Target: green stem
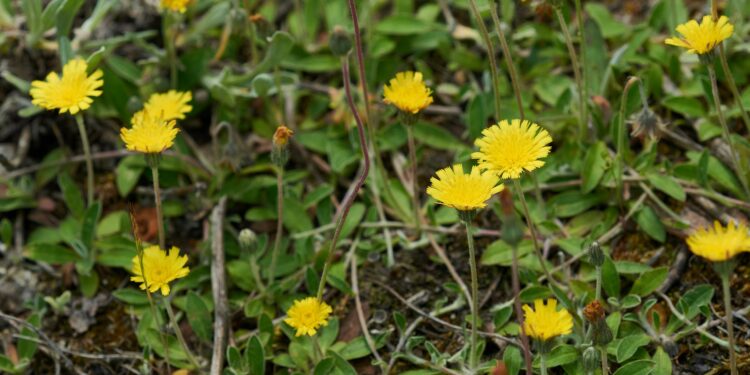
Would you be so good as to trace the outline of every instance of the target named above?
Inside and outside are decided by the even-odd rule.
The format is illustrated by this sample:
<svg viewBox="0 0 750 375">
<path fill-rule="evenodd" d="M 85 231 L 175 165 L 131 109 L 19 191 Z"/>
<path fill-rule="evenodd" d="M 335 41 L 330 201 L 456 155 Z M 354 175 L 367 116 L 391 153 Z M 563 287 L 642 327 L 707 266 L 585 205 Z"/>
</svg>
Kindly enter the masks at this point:
<svg viewBox="0 0 750 375">
<path fill-rule="evenodd" d="M 586 99 L 584 89 L 585 91 L 583 80 L 581 76 L 581 70 L 580 66 L 571 35 L 566 22 L 564 16 L 560 7 L 555 7 L 555 11 L 566 43 L 574 74 L 575 81 L 579 91 L 579 135 L 581 143 L 585 140 L 587 133 L 587 125 L 585 109 Z"/>
<path fill-rule="evenodd" d="M 171 323 L 172 327 L 187 357 L 190 362 L 197 370 L 200 366 L 197 360 L 189 348 L 185 339 L 182 333 L 176 318 L 170 302 L 167 298 L 164 298 L 163 301 Z"/>
<path fill-rule="evenodd" d="M 417 167 L 416 146 L 413 131 L 413 124 L 406 124 L 408 139 L 409 157 L 412 181 L 412 202 L 416 233 L 418 239 L 421 235 L 421 226 L 420 203 L 419 194 L 420 196 L 419 184 L 417 176 Z"/>
<path fill-rule="evenodd" d="M 499 89 L 500 85 L 494 48 L 490 38 L 489 34 L 477 5 L 476 0 L 469 0 L 470 5 L 478 26 L 479 30 L 487 49 L 492 79 L 496 121 L 500 121 L 501 118 L 500 111 L 501 106 Z"/>
<path fill-rule="evenodd" d="M 603 346 L 599 348 L 601 355 L 600 353 L 601 359 L 601 363 L 602 375 L 608 375 L 609 371 L 608 369 L 609 367 L 608 365 L 607 350 L 605 346 Z"/>
<path fill-rule="evenodd" d="M 324 354 L 320 345 L 319 338 L 318 340 L 318 335 L 314 335 L 310 337 L 313 344 L 313 360 L 316 366 L 324 357 Z"/>
<path fill-rule="evenodd" d="M 533 374 L 532 369 L 532 356 L 530 348 L 529 341 L 525 328 L 523 311 L 521 306 L 520 297 L 520 283 L 518 257 L 518 247 L 515 243 L 512 247 L 512 284 L 514 300 L 514 308 L 518 323 L 520 327 L 520 332 L 521 346 L 524 354 L 524 358 L 527 374 Z"/>
<path fill-rule="evenodd" d="M 576 19 L 578 24 L 580 63 L 581 81 L 579 85 L 580 95 L 580 109 L 582 113 L 581 117 L 584 123 L 588 126 L 588 111 L 587 102 L 588 98 L 587 77 L 586 38 L 585 40 L 584 13 L 581 4 L 581 0 L 574 0 L 576 12 Z"/>
<path fill-rule="evenodd" d="M 496 31 L 499 37 L 500 43 L 504 58 L 505 58 L 507 67 L 514 93 L 520 118 L 523 122 L 525 115 L 518 76 L 513 60 L 507 39 L 501 25 L 495 5 L 491 5 L 490 8 L 491 14 Z"/>
<path fill-rule="evenodd" d="M 473 238 L 471 231 L 471 224 L 469 220 L 464 220 L 466 230 L 471 275 L 471 291 L 472 303 L 471 307 L 472 315 L 472 322 L 470 348 L 469 363 L 470 371 L 476 369 L 477 365 L 477 360 L 479 356 L 477 352 L 477 334 L 479 321 L 478 317 L 479 313 L 478 290 L 478 278 L 475 248 Z"/>
<path fill-rule="evenodd" d="M 283 190 L 283 181 L 284 169 L 280 165 L 277 169 L 277 219 L 276 234 L 269 272 L 268 281 L 269 285 L 272 285 L 274 281 L 277 262 L 280 249 L 283 227 L 283 201 L 284 197 Z"/>
<path fill-rule="evenodd" d="M 721 64 L 729 87 L 733 94 L 736 103 L 739 109 L 748 132 L 750 132 L 750 117 L 745 109 L 744 105 L 742 101 L 742 97 L 739 91 L 734 78 L 731 70 L 728 63 L 723 44 L 719 44 L 719 55 Z"/>
<path fill-rule="evenodd" d="M 155 201 L 157 221 L 158 231 L 158 236 L 159 244 L 160 248 L 166 250 L 165 243 L 165 232 L 162 206 L 162 202 L 159 184 L 159 164 L 157 160 L 158 156 L 148 156 L 152 158 L 151 163 L 152 178 L 153 182 L 153 186 L 155 197 Z"/>
<path fill-rule="evenodd" d="M 546 355 L 547 354 L 543 352 L 541 353 L 540 354 L 540 374 L 543 375 L 547 375 Z"/>
<path fill-rule="evenodd" d="M 143 262 L 143 250 L 140 242 L 136 237 L 136 247 L 140 270 L 143 277 L 143 281 L 152 316 L 159 330 L 158 331 L 164 350 L 168 373 L 171 373 L 169 355 L 169 350 L 168 341 L 162 329 L 161 316 L 157 312 L 154 300 L 149 288 L 148 280 L 147 280 Z"/>
<path fill-rule="evenodd" d="M 167 55 L 170 71 L 170 86 L 173 90 L 177 88 L 177 70 L 176 51 L 174 43 L 174 32 L 173 27 L 174 23 L 172 17 L 173 17 L 170 11 L 165 11 L 165 12 L 162 18 L 162 32 L 164 40 L 164 44 L 167 51 Z"/>
<path fill-rule="evenodd" d="M 89 206 L 93 205 L 94 195 L 94 177 L 93 160 L 91 154 L 90 145 L 87 134 L 82 114 L 78 112 L 75 117 L 82 143 L 87 171 L 87 201 Z"/>
<path fill-rule="evenodd" d="M 732 141 L 730 131 L 726 122 L 721 105 L 717 80 L 715 69 L 712 62 L 708 62 L 706 65 L 708 70 L 711 83 L 713 100 L 717 111 L 717 115 L 722 129 L 723 137 L 729 146 L 735 170 L 742 185 L 746 196 L 750 196 L 750 189 L 748 188 L 747 175 L 744 170 L 740 161 L 734 142 Z"/>
<path fill-rule="evenodd" d="M 731 375 L 737 375 L 738 373 L 736 355 L 734 341 L 735 343 L 734 335 L 733 312 L 730 292 L 730 280 L 731 272 L 725 272 L 720 275 L 722 280 L 723 296 L 725 307 L 725 318 L 727 326 L 728 336 L 729 352 Z"/>
<path fill-rule="evenodd" d="M 601 266 L 597 266 L 595 271 L 596 273 L 596 291 L 595 289 L 596 300 L 601 301 L 602 301 L 602 268 Z"/>
<path fill-rule="evenodd" d="M 546 266 L 545 261 L 542 254 L 538 244 L 535 226 L 531 217 L 529 209 L 527 203 L 525 199 L 524 193 L 520 185 L 519 179 L 513 179 L 513 182 L 516 193 L 518 195 L 521 202 L 527 224 L 529 228 L 532 239 L 532 241 L 536 255 L 540 263 L 540 265 L 545 276 L 550 283 L 555 282 L 555 281 L 551 276 Z"/>
<path fill-rule="evenodd" d="M 615 174 L 616 182 L 616 194 L 620 208 L 624 207 L 623 194 L 623 181 L 625 153 L 627 152 L 626 145 L 625 113 L 628 94 L 633 84 L 641 80 L 637 77 L 631 77 L 627 82 L 623 90 L 619 112 L 619 119 L 617 133 L 616 156 L 616 161 L 618 170 Z"/>
</svg>

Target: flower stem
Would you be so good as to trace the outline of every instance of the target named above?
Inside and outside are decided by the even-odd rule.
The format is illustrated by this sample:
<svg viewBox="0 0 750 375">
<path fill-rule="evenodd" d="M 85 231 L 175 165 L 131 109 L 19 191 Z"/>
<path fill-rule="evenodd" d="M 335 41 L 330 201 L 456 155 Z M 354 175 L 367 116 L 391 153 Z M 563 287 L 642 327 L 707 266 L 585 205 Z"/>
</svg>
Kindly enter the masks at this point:
<svg viewBox="0 0 750 375">
<path fill-rule="evenodd" d="M 732 92 L 741 114 L 746 127 L 750 133 L 750 117 L 745 109 L 744 105 L 742 101 L 742 97 L 738 89 L 730 67 L 729 67 L 725 51 L 723 44 L 719 44 L 719 56 L 723 71 L 727 82 L 729 87 Z"/>
<path fill-rule="evenodd" d="M 412 181 L 412 202 L 415 224 L 415 230 L 418 239 L 421 235 L 421 217 L 420 213 L 419 184 L 417 176 L 417 169 L 416 146 L 413 131 L 413 124 L 406 124 L 407 131 L 409 158 Z"/>
<path fill-rule="evenodd" d="M 530 214 L 527 203 L 525 199 L 524 193 L 520 185 L 519 179 L 513 179 L 513 182 L 516 193 L 519 197 L 530 232 L 532 238 L 532 242 L 542 270 L 545 276 L 549 282 L 556 282 L 551 276 L 546 266 L 545 261 L 537 240 L 536 229 Z"/>
<path fill-rule="evenodd" d="M 507 39 L 501 25 L 495 5 L 491 4 L 490 9 L 495 28 L 498 35 L 505 60 L 516 100 L 520 120 L 524 121 L 525 115 L 521 95 L 521 91 L 517 72 L 513 60 Z"/>
<path fill-rule="evenodd" d="M 617 170 L 615 174 L 617 191 L 618 202 L 621 208 L 624 207 L 623 194 L 623 188 L 624 162 L 626 150 L 626 146 L 625 113 L 628 94 L 633 85 L 637 82 L 641 82 L 639 78 L 634 76 L 634 77 L 629 78 L 623 90 L 620 106 L 618 127 L 617 132 L 616 156 Z"/>
<path fill-rule="evenodd" d="M 177 88 L 177 64 L 176 51 L 174 43 L 174 23 L 172 17 L 173 17 L 170 11 L 166 11 L 162 18 L 162 32 L 164 40 L 164 44 L 167 51 L 167 55 L 170 71 L 170 86 L 173 90 Z"/>
<path fill-rule="evenodd" d="M 92 205 L 94 198 L 94 177 L 93 160 L 91 154 L 90 145 L 87 134 L 82 114 L 78 112 L 75 117 L 82 143 L 87 171 L 87 198 L 88 206 Z"/>
<path fill-rule="evenodd" d="M 357 179 L 353 188 L 344 198 L 332 239 L 331 243 L 318 288 L 317 295 L 318 300 L 322 300 L 322 296 L 326 282 L 328 273 L 330 269 L 336 247 L 344 222 L 357 195 L 368 176 L 370 167 L 369 152 L 366 139 L 364 125 L 354 102 L 351 90 L 349 64 L 348 57 L 341 57 L 342 74 L 347 101 L 355 119 L 357 125 L 360 147 L 363 158 L 363 164 L 362 171 Z"/>
<path fill-rule="evenodd" d="M 472 321 L 470 345 L 469 366 L 472 371 L 477 367 L 477 360 L 479 356 L 477 352 L 477 334 L 479 321 L 478 317 L 479 313 L 478 290 L 478 278 L 475 248 L 473 238 L 471 231 L 471 225 L 470 220 L 466 219 L 464 222 L 466 230 L 471 275 L 471 295 L 472 299 L 471 303 Z"/>
<path fill-rule="evenodd" d="M 744 170 L 740 161 L 737 150 L 733 141 L 732 142 L 730 131 L 726 122 L 721 105 L 717 80 L 715 69 L 712 63 L 708 62 L 706 65 L 708 70 L 711 83 L 713 100 L 716 108 L 717 114 L 722 130 L 723 136 L 730 149 L 735 170 L 741 183 L 746 196 L 750 196 L 750 189 L 748 188 L 747 175 Z"/>
<path fill-rule="evenodd" d="M 501 105 L 499 87 L 500 87 L 499 78 L 497 70 L 497 65 L 494 48 L 485 24 L 477 5 L 476 0 L 469 0 L 470 5 L 481 35 L 486 46 L 490 65 L 491 76 L 495 107 L 495 113 L 496 121 L 500 121 L 501 117 L 500 112 Z"/>
<path fill-rule="evenodd" d="M 560 7 L 555 7 L 555 11 L 566 43 L 574 74 L 575 81 L 579 91 L 579 133 L 580 141 L 583 142 L 587 135 L 586 105 L 585 90 L 580 66 L 571 35 L 566 22 L 564 16 Z"/>
<path fill-rule="evenodd" d="M 140 240 L 136 237 L 136 249 L 139 262 L 140 272 L 143 279 L 143 284 L 148 299 L 152 317 L 159 328 L 158 332 L 163 345 L 168 372 L 171 373 L 169 358 L 169 350 L 168 341 L 162 329 L 161 316 L 157 312 L 154 300 L 150 290 L 143 263 L 143 251 Z"/>
<path fill-rule="evenodd" d="M 528 336 L 527 336 L 524 324 L 524 317 L 520 299 L 520 284 L 519 275 L 518 252 L 517 245 L 512 245 L 512 284 L 514 299 L 514 307 L 518 323 L 520 327 L 520 333 L 521 345 L 524 355 L 526 370 L 526 374 L 533 374 L 532 369 L 532 357 L 530 349 Z"/>
<path fill-rule="evenodd" d="M 547 375 L 546 355 L 547 354 L 543 352 L 541 353 L 540 354 L 540 374 L 543 375 Z"/>
<path fill-rule="evenodd" d="M 598 265 L 595 269 L 596 275 L 596 288 L 595 292 L 596 300 L 601 301 L 602 301 L 602 267 Z"/>
<path fill-rule="evenodd" d="M 280 249 L 283 227 L 283 201 L 284 197 L 283 190 L 283 184 L 284 168 L 280 165 L 277 169 L 277 219 L 276 234 L 269 272 L 268 281 L 269 285 L 272 285 L 275 278 L 275 274 L 278 257 Z"/>
<path fill-rule="evenodd" d="M 730 280 L 731 272 L 724 272 L 720 274 L 722 280 L 723 298 L 725 306 L 725 318 L 727 326 L 728 335 L 729 353 L 731 375 L 737 375 L 738 373 L 736 355 L 734 341 L 735 343 L 734 335 L 733 312 L 730 291 Z"/>
<path fill-rule="evenodd" d="M 601 353 L 600 355 L 601 357 L 601 363 L 602 375 L 608 375 L 609 371 L 608 360 L 607 355 L 608 355 L 607 351 L 606 346 L 601 346 L 599 349 Z"/>
<path fill-rule="evenodd" d="M 171 306 L 171 302 L 166 298 L 164 298 L 163 301 L 173 329 L 184 351 L 190 362 L 196 369 L 200 368 L 198 361 L 190 350 L 184 337 L 177 321 L 173 310 Z"/>
<path fill-rule="evenodd" d="M 153 155 L 148 155 L 149 163 L 151 166 L 153 186 L 155 197 L 155 201 L 158 231 L 159 244 L 160 248 L 166 250 L 165 245 L 165 234 L 161 196 L 159 184 L 159 167 L 158 156 Z"/>
</svg>

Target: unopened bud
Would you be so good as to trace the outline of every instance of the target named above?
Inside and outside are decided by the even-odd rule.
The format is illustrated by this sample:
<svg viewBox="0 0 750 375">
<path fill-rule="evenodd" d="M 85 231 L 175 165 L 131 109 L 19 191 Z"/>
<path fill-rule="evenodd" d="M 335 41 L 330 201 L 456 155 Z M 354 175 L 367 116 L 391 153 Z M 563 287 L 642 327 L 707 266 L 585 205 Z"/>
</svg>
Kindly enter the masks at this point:
<svg viewBox="0 0 750 375">
<path fill-rule="evenodd" d="M 289 157 L 289 153 L 287 147 L 288 142 L 292 135 L 293 135 L 293 131 L 287 127 L 281 124 L 276 130 L 273 136 L 273 146 L 271 155 L 271 159 L 274 164 L 279 168 L 283 168 L 287 161 Z"/>
<path fill-rule="evenodd" d="M 284 125 L 280 125 L 276 130 L 273 136 L 273 142 L 274 146 L 281 147 L 286 146 L 289 140 L 294 133 L 293 131 Z"/>
<path fill-rule="evenodd" d="M 245 228 L 240 231 L 238 240 L 240 245 L 241 249 L 248 251 L 252 251 L 255 247 L 257 243 L 257 237 L 255 233 L 249 228 Z"/>
<path fill-rule="evenodd" d="M 330 37 L 329 42 L 329 47 L 332 53 L 336 56 L 346 56 L 352 48 L 352 43 L 350 38 L 347 32 L 340 26 L 336 26 L 333 31 Z"/>
<path fill-rule="evenodd" d="M 601 267 L 605 260 L 605 256 L 598 242 L 594 241 L 589 247 L 588 254 L 589 262 L 596 267 Z"/>
<path fill-rule="evenodd" d="M 606 312 L 600 301 L 594 300 L 585 307 L 583 311 L 584 318 L 591 324 L 591 338 L 595 345 L 604 346 L 613 340 L 613 335 L 606 321 L 605 316 Z"/>
<path fill-rule="evenodd" d="M 265 40 L 271 36 L 273 32 L 272 26 L 270 22 L 266 18 L 259 14 L 254 14 L 249 16 L 250 20 L 255 27 L 257 36 L 261 39 Z"/>
<path fill-rule="evenodd" d="M 595 347 L 591 347 L 591 346 L 584 350 L 582 357 L 582 360 L 585 373 L 589 374 L 594 372 L 597 368 L 598 369 L 601 362 L 600 352 Z"/>
</svg>

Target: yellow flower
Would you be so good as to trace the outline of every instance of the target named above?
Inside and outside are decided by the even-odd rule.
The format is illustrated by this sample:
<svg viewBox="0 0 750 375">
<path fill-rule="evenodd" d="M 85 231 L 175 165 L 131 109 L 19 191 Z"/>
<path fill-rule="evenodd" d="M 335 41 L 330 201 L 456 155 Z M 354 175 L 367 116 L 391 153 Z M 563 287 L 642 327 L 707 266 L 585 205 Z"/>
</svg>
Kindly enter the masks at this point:
<svg viewBox="0 0 750 375">
<path fill-rule="evenodd" d="M 162 9 L 166 9 L 177 12 L 184 13 L 186 12 L 187 7 L 192 0 L 161 0 L 160 5 Z"/>
<path fill-rule="evenodd" d="M 748 233 L 748 227 L 742 223 L 737 224 L 731 223 L 725 228 L 716 220 L 713 228 L 703 228 L 699 229 L 690 235 L 686 241 L 689 248 L 693 253 L 706 259 L 713 262 L 717 262 L 729 260 L 739 253 L 743 252 L 750 251 L 750 236 Z"/>
<path fill-rule="evenodd" d="M 530 337 L 543 341 L 548 340 L 557 336 L 571 333 L 573 325 L 572 315 L 566 310 L 557 311 L 557 300 L 548 298 L 546 306 L 543 300 L 538 299 L 534 301 L 534 310 L 528 305 L 523 305 L 524 315 L 524 327 L 526 334 Z"/>
<path fill-rule="evenodd" d="M 431 186 L 427 188 L 426 192 L 440 203 L 446 206 L 454 208 L 461 211 L 469 211 L 486 207 L 486 201 L 490 199 L 492 195 L 503 190 L 504 185 L 498 185 L 499 179 L 495 173 L 487 172 L 482 172 L 477 168 L 472 167 L 469 174 L 464 173 L 463 168 L 460 164 L 437 171 L 437 177 L 431 178 Z"/>
<path fill-rule="evenodd" d="M 680 38 L 669 38 L 665 40 L 665 44 L 686 48 L 689 53 L 704 54 L 712 51 L 714 47 L 730 37 L 733 33 L 734 27 L 726 16 L 722 16 L 715 22 L 711 16 L 704 16 L 700 24 L 693 19 L 688 22 L 677 26 L 676 30 L 683 36 Z"/>
<path fill-rule="evenodd" d="M 132 267 L 131 271 L 134 275 L 130 280 L 137 283 L 141 283 L 140 288 L 145 291 L 147 284 L 149 292 L 153 293 L 160 289 L 163 296 L 167 296 L 170 292 L 169 282 L 189 275 L 189 268 L 184 266 L 189 258 L 185 255 L 179 257 L 179 249 L 173 246 L 168 253 L 157 246 L 151 246 L 143 250 L 141 270 L 141 261 L 137 255 L 132 260 Z"/>
<path fill-rule="evenodd" d="M 30 93 L 32 97 L 32 103 L 37 106 L 49 110 L 58 109 L 60 113 L 69 112 L 74 115 L 81 111 L 88 109 L 93 101 L 92 97 L 97 97 L 102 94 L 101 87 L 103 83 L 101 70 L 96 70 L 91 76 L 87 75 L 87 64 L 83 59 L 77 58 L 65 63 L 61 77 L 55 72 L 50 72 L 44 81 L 32 81 Z"/>
<path fill-rule="evenodd" d="M 175 128 L 175 120 L 165 121 L 161 117 L 153 116 L 149 111 L 143 110 L 134 114 L 131 120 L 131 128 L 121 128 L 121 138 L 125 143 L 128 150 L 146 153 L 159 153 L 171 147 L 179 129 Z"/>
<path fill-rule="evenodd" d="M 276 130 L 273 136 L 273 145 L 278 147 L 282 147 L 286 145 L 291 137 L 294 133 L 293 131 L 284 125 L 280 125 Z"/>
<path fill-rule="evenodd" d="M 509 122 L 505 120 L 482 131 L 483 137 L 476 139 L 475 144 L 480 150 L 471 154 L 472 158 L 477 159 L 481 169 L 488 170 L 499 174 L 500 178 L 507 179 L 518 179 L 524 170 L 531 171 L 544 165 L 544 162 L 540 160 L 548 155 L 550 151 L 549 143 L 553 142 L 548 132 L 534 123 L 516 119 Z"/>
<path fill-rule="evenodd" d="M 392 104 L 400 110 L 407 113 L 416 114 L 428 106 L 433 102 L 432 91 L 424 85 L 422 73 L 417 72 L 408 71 L 397 73 L 396 77 L 390 80 L 390 86 L 384 85 L 384 99 L 385 103 Z"/>
<path fill-rule="evenodd" d="M 296 329 L 296 336 L 298 337 L 303 335 L 314 336 L 319 328 L 328 324 L 328 317 L 332 312 L 332 308 L 324 302 L 319 300 L 315 297 L 308 297 L 301 300 L 296 300 L 293 305 L 287 312 L 288 317 L 284 320 L 287 324 Z"/>
<path fill-rule="evenodd" d="M 189 104 L 192 99 L 192 94 L 189 92 L 183 92 L 171 90 L 161 94 L 152 94 L 144 106 L 144 109 L 153 114 L 160 116 L 166 120 L 180 120 L 185 118 L 185 114 L 189 113 L 193 108 Z"/>
</svg>

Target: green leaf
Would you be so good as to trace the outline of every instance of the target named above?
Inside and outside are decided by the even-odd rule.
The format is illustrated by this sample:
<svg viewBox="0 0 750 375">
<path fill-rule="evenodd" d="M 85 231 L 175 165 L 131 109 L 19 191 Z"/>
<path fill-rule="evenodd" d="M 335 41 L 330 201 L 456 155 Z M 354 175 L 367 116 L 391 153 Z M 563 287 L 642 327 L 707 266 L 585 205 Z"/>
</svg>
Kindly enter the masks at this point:
<svg viewBox="0 0 750 375">
<path fill-rule="evenodd" d="M 81 240 L 83 244 L 89 250 L 89 254 L 93 255 L 93 242 L 96 232 L 96 228 L 102 209 L 100 202 L 95 202 L 87 209 L 84 215 L 81 227 Z"/>
<path fill-rule="evenodd" d="M 669 272 L 669 268 L 665 266 L 666 267 L 661 267 L 650 270 L 642 274 L 634 283 L 630 291 L 630 294 L 634 294 L 642 296 L 645 296 L 651 293 L 659 287 L 667 277 Z"/>
<path fill-rule="evenodd" d="M 148 298 L 145 291 L 139 290 L 132 288 L 122 288 L 112 292 L 112 295 L 119 300 L 132 305 L 146 305 L 149 303 Z"/>
<path fill-rule="evenodd" d="M 705 116 L 705 110 L 702 102 L 696 98 L 683 96 L 672 96 L 662 100 L 662 104 L 673 111 L 689 117 L 700 117 Z"/>
<path fill-rule="evenodd" d="M 613 375 L 648 375 L 652 373 L 653 369 L 654 362 L 650 360 L 637 360 L 624 365 L 617 370 Z"/>
<path fill-rule="evenodd" d="M 701 307 L 708 305 L 711 301 L 715 292 L 715 288 L 711 285 L 707 284 L 703 284 L 697 286 L 685 293 L 683 295 L 677 304 L 677 309 L 681 311 L 685 317 L 690 320 L 697 316 L 700 311 Z"/>
<path fill-rule="evenodd" d="M 676 181 L 673 177 L 661 174 L 649 173 L 647 177 L 651 185 L 655 188 L 665 193 L 671 197 L 679 201 L 684 202 L 686 198 L 686 194 L 683 188 Z"/>
<path fill-rule="evenodd" d="M 340 238 L 346 238 L 357 228 L 364 217 L 366 209 L 365 205 L 361 203 L 354 203 L 351 207 L 346 219 L 342 227 L 341 231 Z"/>
<path fill-rule="evenodd" d="M 619 275 L 614 263 L 609 256 L 606 256 L 604 264 L 602 266 L 602 286 L 604 291 L 608 296 L 615 297 L 619 297 L 621 285 Z"/>
<path fill-rule="evenodd" d="M 505 363 L 508 375 L 517 375 L 520 371 L 522 364 L 522 356 L 519 348 L 515 346 L 507 346 L 503 354 L 503 362 Z"/>
<path fill-rule="evenodd" d="M 57 37 L 67 37 L 69 34 L 74 20 L 80 8 L 83 4 L 85 0 L 65 0 L 64 4 L 59 9 L 56 14 L 56 19 Z"/>
<path fill-rule="evenodd" d="M 58 184 L 62 192 L 64 201 L 68 207 L 72 215 L 77 218 L 81 218 L 84 214 L 85 210 L 85 204 L 81 192 L 69 174 L 64 172 L 58 176 Z"/>
<path fill-rule="evenodd" d="M 672 375 L 673 371 L 671 359 L 663 349 L 662 347 L 658 347 L 652 358 L 655 364 L 653 368 L 653 375 Z"/>
<path fill-rule="evenodd" d="M 55 265 L 65 264 L 75 262 L 81 259 L 79 255 L 68 247 L 62 246 L 56 244 L 42 243 L 33 244 L 27 245 L 24 254 L 27 258 Z"/>
<path fill-rule="evenodd" d="M 642 333 L 627 336 L 622 339 L 617 347 L 616 354 L 617 360 L 620 364 L 624 362 L 633 356 L 638 349 L 639 348 L 649 344 L 650 340 L 649 336 Z"/>
<path fill-rule="evenodd" d="M 453 151 L 460 151 L 468 148 L 448 131 L 444 128 L 425 122 L 418 122 L 413 125 L 414 136 L 417 144 L 425 144 L 438 149 Z"/>
<path fill-rule="evenodd" d="M 340 350 L 339 353 L 344 359 L 349 360 L 361 358 L 370 355 L 371 353 L 370 349 L 366 341 L 364 336 L 359 336 L 347 343 L 345 347 Z M 385 344 L 386 335 L 378 335 L 373 338 L 375 347 L 380 349 Z"/>
<path fill-rule="evenodd" d="M 585 6 L 585 10 L 593 20 L 594 19 L 601 29 L 603 36 L 608 39 L 625 34 L 630 30 L 630 26 L 625 25 L 614 18 L 605 5 L 594 3 L 587 3 Z"/>
<path fill-rule="evenodd" d="M 607 151 L 605 143 L 600 141 L 595 143 L 592 147 L 587 150 L 582 170 L 582 180 L 581 191 L 584 193 L 588 193 L 597 187 L 606 169 L 607 161 Z"/>
<path fill-rule="evenodd" d="M 248 341 L 247 346 L 245 350 L 245 358 L 250 370 L 250 375 L 264 375 L 265 369 L 265 359 L 264 348 L 258 336 L 252 336 Z"/>
<path fill-rule="evenodd" d="M 283 210 L 284 214 L 283 219 L 283 223 L 289 232 L 301 232 L 313 229 L 313 224 L 300 199 L 294 197 L 284 196 L 284 205 Z"/>
<path fill-rule="evenodd" d="M 99 276 L 97 272 L 89 269 L 87 273 L 78 271 L 79 286 L 83 295 L 88 298 L 92 298 L 96 293 L 98 289 L 100 282 Z"/>
<path fill-rule="evenodd" d="M 659 218 L 649 206 L 644 206 L 639 212 L 636 218 L 639 227 L 651 237 L 656 240 L 663 243 L 666 238 L 666 229 Z"/>
<path fill-rule="evenodd" d="M 538 299 L 543 299 L 548 297 L 552 295 L 552 292 L 547 287 L 539 286 L 529 286 L 521 291 L 519 298 L 523 303 L 530 303 Z"/>
<path fill-rule="evenodd" d="M 195 292 L 191 292 L 187 294 L 186 309 L 188 321 L 196 336 L 205 342 L 211 342 L 212 336 L 212 320 L 210 312 L 204 301 Z"/>
<path fill-rule="evenodd" d="M 394 15 L 381 20 L 376 25 L 375 30 L 379 33 L 389 35 L 406 35 L 423 34 L 432 31 L 433 27 L 431 23 L 418 19 L 410 15 Z"/>
<path fill-rule="evenodd" d="M 581 356 L 578 352 L 573 346 L 569 345 L 559 345 L 553 349 L 548 355 L 546 364 L 548 368 L 560 366 L 570 363 L 575 362 Z"/>
</svg>

